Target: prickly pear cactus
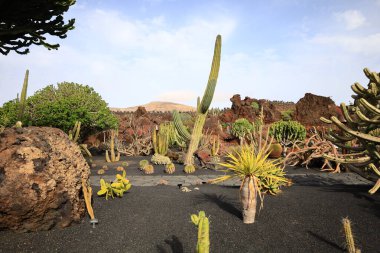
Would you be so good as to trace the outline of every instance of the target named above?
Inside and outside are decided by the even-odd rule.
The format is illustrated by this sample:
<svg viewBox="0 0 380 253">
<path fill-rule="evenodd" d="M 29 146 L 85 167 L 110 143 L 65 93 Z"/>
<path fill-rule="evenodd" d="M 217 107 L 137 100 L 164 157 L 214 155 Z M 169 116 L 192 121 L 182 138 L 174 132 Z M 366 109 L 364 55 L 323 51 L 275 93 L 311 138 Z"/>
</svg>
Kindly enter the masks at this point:
<svg viewBox="0 0 380 253">
<path fill-rule="evenodd" d="M 339 157 L 335 156 L 324 155 L 324 157 L 337 163 L 342 164 L 376 182 L 373 188 L 368 193 L 374 194 L 380 187 L 380 136 L 378 136 L 380 129 L 380 73 L 372 72 L 365 67 L 364 73 L 369 80 L 369 82 L 366 88 L 355 82 L 351 87 L 355 94 L 351 97 L 355 100 L 352 106 L 347 106 L 342 102 L 340 106 L 342 110 L 346 123 L 342 123 L 337 117 L 333 116 L 329 119 L 321 118 L 323 122 L 336 125 L 343 133 L 331 132 L 326 138 L 335 144 L 335 145 L 348 151 L 348 154 Z M 369 171 L 373 172 L 375 177 L 368 173 Z M 351 143 L 356 143 L 356 145 L 351 145 Z"/>
</svg>

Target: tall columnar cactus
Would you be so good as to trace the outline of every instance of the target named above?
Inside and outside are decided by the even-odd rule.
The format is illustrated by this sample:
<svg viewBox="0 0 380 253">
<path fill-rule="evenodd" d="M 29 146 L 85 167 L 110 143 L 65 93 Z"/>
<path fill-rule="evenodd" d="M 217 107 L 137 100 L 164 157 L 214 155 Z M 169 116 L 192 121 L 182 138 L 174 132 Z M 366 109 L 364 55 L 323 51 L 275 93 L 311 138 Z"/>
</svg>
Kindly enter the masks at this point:
<svg viewBox="0 0 380 253">
<path fill-rule="evenodd" d="M 115 139 L 117 132 L 116 130 L 110 130 L 110 156 L 108 150 L 106 150 L 106 161 L 110 163 L 111 162 L 116 162 L 120 160 L 120 153 L 118 152 L 116 156 L 115 152 Z"/>
<path fill-rule="evenodd" d="M 333 116 L 329 119 L 321 118 L 325 123 L 334 124 L 344 133 L 342 134 L 331 132 L 326 138 L 332 142 L 337 146 L 347 150 L 348 154 L 345 156 L 334 156 L 324 155 L 325 158 L 342 164 L 376 182 L 373 188 L 368 193 L 374 194 L 380 187 L 380 172 L 379 168 L 380 164 L 380 88 L 380 73 L 372 72 L 365 68 L 364 72 L 369 80 L 367 88 L 365 88 L 358 83 L 354 83 L 351 87 L 355 94 L 351 97 L 355 100 L 352 106 L 347 106 L 342 102 L 340 106 L 342 110 L 346 123 L 342 123 L 337 117 Z M 372 170 L 375 174 L 375 178 L 367 172 Z M 351 143 L 357 143 L 352 146 Z"/>
<path fill-rule="evenodd" d="M 155 129 L 153 129 L 152 134 L 152 139 L 153 147 L 155 154 L 159 154 L 165 156 L 167 153 L 168 152 L 169 140 L 168 132 L 161 131 L 161 129 L 160 129 L 157 134 L 157 130 Z"/>
<path fill-rule="evenodd" d="M 21 94 L 19 101 L 19 105 L 18 120 L 21 121 L 23 120 L 25 108 L 26 102 L 27 92 L 28 82 L 29 74 L 29 70 L 26 70 L 26 71 L 25 75 L 22 89 Z"/>
<path fill-rule="evenodd" d="M 196 248 L 196 252 L 199 253 L 209 253 L 210 242 L 209 239 L 209 221 L 207 217 L 206 216 L 204 211 L 200 211 L 198 215 L 194 214 L 191 215 L 191 219 L 193 223 L 197 226 L 198 230 L 198 239 Z"/>
<path fill-rule="evenodd" d="M 203 128 L 206 118 L 214 93 L 217 82 L 220 64 L 221 46 L 221 35 L 217 35 L 214 50 L 214 54 L 210 73 L 207 85 L 202 99 L 198 98 L 197 103 L 197 113 L 194 126 L 191 134 L 190 141 L 187 152 L 184 162 L 185 165 L 193 165 L 193 156 L 194 152 L 198 149 L 199 142 L 201 138 Z M 177 128 L 178 132 L 182 135 L 183 134 L 187 135 L 181 128 Z M 177 117 L 176 127 L 178 127 L 178 122 L 179 118 Z"/>
</svg>

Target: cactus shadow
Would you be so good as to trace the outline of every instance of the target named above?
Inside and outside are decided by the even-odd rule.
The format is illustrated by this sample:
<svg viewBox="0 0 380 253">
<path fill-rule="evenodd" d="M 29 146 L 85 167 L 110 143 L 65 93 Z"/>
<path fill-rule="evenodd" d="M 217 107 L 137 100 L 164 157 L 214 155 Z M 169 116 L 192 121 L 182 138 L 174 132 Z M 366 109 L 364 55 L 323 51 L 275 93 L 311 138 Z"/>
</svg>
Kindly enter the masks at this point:
<svg viewBox="0 0 380 253">
<path fill-rule="evenodd" d="M 157 252 L 160 253 L 183 253 L 184 251 L 182 242 L 181 242 L 177 236 L 173 235 L 172 235 L 170 239 L 165 239 L 164 242 L 170 247 L 171 251 L 167 251 L 164 246 L 160 245 L 157 245 Z"/>
<path fill-rule="evenodd" d="M 380 218 L 380 199 L 374 195 L 369 195 L 368 191 L 370 187 L 367 185 L 361 185 L 353 186 L 341 185 L 343 186 L 338 186 L 330 187 L 327 189 L 325 189 L 325 191 L 334 192 L 339 192 L 348 193 L 352 194 L 355 198 L 363 200 L 363 203 L 359 204 L 358 205 L 358 206 L 363 208 L 367 212 L 371 213 L 377 217 Z"/>
<path fill-rule="evenodd" d="M 221 194 L 209 194 L 203 193 L 203 196 L 206 200 L 211 202 L 215 204 L 223 210 L 235 216 L 240 219 L 243 219 L 242 214 L 240 209 L 236 208 L 234 201 L 232 201 L 227 197 Z"/>
<path fill-rule="evenodd" d="M 311 231 L 307 231 L 307 233 L 320 241 L 325 243 L 326 244 L 327 244 L 336 249 L 344 252 L 345 250 L 346 249 L 342 247 L 333 242 L 318 234 Z"/>
</svg>

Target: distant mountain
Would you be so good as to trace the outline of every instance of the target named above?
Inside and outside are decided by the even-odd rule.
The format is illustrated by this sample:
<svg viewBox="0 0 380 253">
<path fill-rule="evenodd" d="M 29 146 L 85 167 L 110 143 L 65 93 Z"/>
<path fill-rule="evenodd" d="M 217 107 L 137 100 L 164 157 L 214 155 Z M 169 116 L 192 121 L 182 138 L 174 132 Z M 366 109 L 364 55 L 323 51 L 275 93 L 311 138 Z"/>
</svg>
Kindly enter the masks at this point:
<svg viewBox="0 0 380 253">
<path fill-rule="evenodd" d="M 153 101 L 155 102 L 151 102 L 144 105 L 139 105 L 144 107 L 148 111 L 170 111 L 174 110 L 181 111 L 195 111 L 196 109 L 197 108 L 191 106 L 175 103 L 169 102 L 165 102 Z M 117 111 L 121 112 L 125 112 L 136 111 L 138 107 L 139 106 L 133 106 L 135 107 L 121 108 L 112 108 L 111 106 L 110 110 L 115 112 Z"/>
</svg>

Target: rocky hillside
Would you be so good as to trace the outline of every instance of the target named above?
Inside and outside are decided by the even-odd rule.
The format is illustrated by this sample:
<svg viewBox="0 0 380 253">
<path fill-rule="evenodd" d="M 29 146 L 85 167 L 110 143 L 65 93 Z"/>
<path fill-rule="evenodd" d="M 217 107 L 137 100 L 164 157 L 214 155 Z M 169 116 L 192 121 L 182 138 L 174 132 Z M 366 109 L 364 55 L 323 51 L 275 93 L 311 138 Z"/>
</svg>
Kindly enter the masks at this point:
<svg viewBox="0 0 380 253">
<path fill-rule="evenodd" d="M 179 111 L 195 111 L 196 109 L 197 108 L 191 106 L 180 104 L 169 102 L 164 102 L 154 101 L 156 102 L 151 102 L 147 104 L 132 107 L 124 108 L 110 108 L 111 111 L 116 112 L 132 112 L 136 111 L 139 106 L 141 106 L 145 108 L 147 112 L 158 111 L 162 111 L 160 112 L 176 110 Z"/>
</svg>

